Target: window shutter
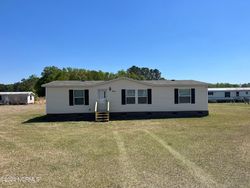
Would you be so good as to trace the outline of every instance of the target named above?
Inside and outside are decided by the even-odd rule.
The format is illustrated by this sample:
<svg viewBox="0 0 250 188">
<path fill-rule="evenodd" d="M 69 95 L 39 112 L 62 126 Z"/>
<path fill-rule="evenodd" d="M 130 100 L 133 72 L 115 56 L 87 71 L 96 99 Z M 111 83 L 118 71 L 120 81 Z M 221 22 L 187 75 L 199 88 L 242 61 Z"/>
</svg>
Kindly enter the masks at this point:
<svg viewBox="0 0 250 188">
<path fill-rule="evenodd" d="M 152 104 L 152 89 L 148 89 L 147 91 L 148 97 L 148 104 Z"/>
<path fill-rule="evenodd" d="M 122 105 L 125 105 L 126 103 L 126 91 L 127 90 L 123 89 L 121 91 L 121 99 Z"/>
<path fill-rule="evenodd" d="M 175 89 L 174 92 L 175 96 L 174 99 L 174 103 L 177 104 L 178 104 L 178 100 L 179 96 L 178 97 L 179 93 L 178 95 L 178 89 Z"/>
<path fill-rule="evenodd" d="M 191 103 L 194 104 L 195 104 L 195 88 L 192 88 L 191 91 Z"/>
<path fill-rule="evenodd" d="M 69 105 L 72 106 L 73 106 L 73 90 L 69 90 Z"/>
<path fill-rule="evenodd" d="M 84 92 L 85 98 L 84 96 L 85 100 L 85 105 L 89 105 L 89 90 L 85 90 Z"/>
</svg>

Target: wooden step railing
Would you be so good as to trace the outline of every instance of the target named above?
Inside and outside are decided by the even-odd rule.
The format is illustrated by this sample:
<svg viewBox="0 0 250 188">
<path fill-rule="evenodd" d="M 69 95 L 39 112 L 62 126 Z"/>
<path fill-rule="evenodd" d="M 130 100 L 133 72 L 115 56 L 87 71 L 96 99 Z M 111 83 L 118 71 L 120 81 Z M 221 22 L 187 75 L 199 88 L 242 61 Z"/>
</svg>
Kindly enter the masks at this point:
<svg viewBox="0 0 250 188">
<path fill-rule="evenodd" d="M 106 111 L 102 112 L 104 111 L 99 112 L 98 109 L 98 101 L 96 101 L 95 106 L 95 121 L 100 122 L 105 122 L 109 121 L 110 117 L 109 110 L 110 112 L 110 103 L 108 100 L 106 106 Z"/>
</svg>

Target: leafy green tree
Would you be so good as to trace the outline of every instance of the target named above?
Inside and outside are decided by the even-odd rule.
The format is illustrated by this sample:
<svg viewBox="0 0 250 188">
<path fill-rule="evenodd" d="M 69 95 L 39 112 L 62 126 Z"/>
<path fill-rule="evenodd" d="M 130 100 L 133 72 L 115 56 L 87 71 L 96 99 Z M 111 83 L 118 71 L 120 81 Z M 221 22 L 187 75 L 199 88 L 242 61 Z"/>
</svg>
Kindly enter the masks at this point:
<svg viewBox="0 0 250 188">
<path fill-rule="evenodd" d="M 42 73 L 41 72 L 41 76 L 40 78 L 37 82 L 35 86 L 36 91 L 39 97 L 40 96 L 45 96 L 45 90 L 42 86 L 42 84 L 48 83 L 52 81 L 59 80 L 63 80 L 64 75 L 62 74 L 62 70 L 57 67 L 53 66 L 49 66 L 51 67 L 45 67 Z"/>
<path fill-rule="evenodd" d="M 155 80 L 166 79 L 161 76 L 161 72 L 157 69 L 150 69 L 146 67 L 141 67 L 133 66 L 125 70 L 120 70 L 116 73 L 107 72 L 91 70 L 73 68 L 69 67 L 61 69 L 55 66 L 49 66 L 45 67 L 41 74 L 41 76 L 39 77 L 32 75 L 26 79 L 23 79 L 19 82 L 12 84 L 0 84 L 0 91 L 32 91 L 41 96 L 45 96 L 45 89 L 41 87 L 41 85 L 52 81 L 59 80 L 79 80 L 83 81 L 88 80 L 109 80 L 121 77 L 126 77 L 139 80 Z M 223 83 L 217 83 L 215 84 L 210 84 L 209 87 L 225 88 L 226 87 L 250 87 L 250 83 L 246 83 L 241 85 L 237 84 Z"/>
<path fill-rule="evenodd" d="M 115 74 L 116 78 L 121 77 L 128 77 L 128 75 L 126 71 L 125 70 L 121 70 L 119 71 Z"/>
<path fill-rule="evenodd" d="M 7 88 L 5 84 L 0 84 L 0 92 L 3 92 L 7 90 L 6 88 Z"/>
<path fill-rule="evenodd" d="M 35 86 L 36 84 L 39 79 L 37 76 L 33 75 L 30 76 L 30 77 L 26 79 L 22 79 L 18 86 L 18 90 L 21 91 L 29 91 L 36 92 L 35 90 Z"/>
<path fill-rule="evenodd" d="M 127 68 L 127 72 L 129 76 L 129 77 L 140 80 L 157 80 L 164 79 L 161 76 L 161 72 L 157 69 L 150 69 L 146 67 L 142 67 L 142 68 L 135 66 L 133 66 L 128 69 Z"/>
<path fill-rule="evenodd" d="M 131 67 L 126 70 L 120 70 L 116 73 L 107 72 L 91 70 L 73 68 L 69 67 L 61 69 L 55 66 L 49 66 L 44 68 L 42 72 L 40 77 L 33 75 L 26 79 L 23 79 L 19 82 L 13 84 L 5 85 L 0 83 L 0 91 L 32 91 L 41 96 L 45 96 L 45 89 L 41 87 L 42 85 L 52 81 L 59 80 L 79 80 L 83 81 L 88 80 L 109 80 L 114 79 L 120 77 L 126 77 L 139 80 L 152 80 L 165 79 L 161 77 L 161 72 L 157 69 L 151 69 L 144 67 L 141 68 L 136 66 Z"/>
<path fill-rule="evenodd" d="M 244 85 L 243 83 L 241 87 L 250 87 L 250 83 L 245 83 Z"/>
<path fill-rule="evenodd" d="M 223 83 L 218 83 L 214 84 L 209 84 L 209 88 L 230 88 L 239 87 L 241 86 L 237 84 Z"/>
</svg>

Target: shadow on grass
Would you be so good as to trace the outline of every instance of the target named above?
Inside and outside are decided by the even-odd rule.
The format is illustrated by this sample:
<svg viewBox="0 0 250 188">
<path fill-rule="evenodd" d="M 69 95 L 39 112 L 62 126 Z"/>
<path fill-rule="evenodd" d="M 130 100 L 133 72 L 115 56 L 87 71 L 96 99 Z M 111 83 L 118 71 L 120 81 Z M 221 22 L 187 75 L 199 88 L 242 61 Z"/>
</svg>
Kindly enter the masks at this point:
<svg viewBox="0 0 250 188">
<path fill-rule="evenodd" d="M 114 121 L 125 120 L 139 120 L 158 119 L 179 118 L 197 118 L 204 117 L 208 115 L 208 111 L 205 111 L 201 112 L 139 112 L 119 113 L 110 113 L 110 120 Z M 95 121 L 95 114 L 93 113 L 87 113 L 83 114 L 55 114 L 45 115 L 33 118 L 28 120 L 22 123 L 35 123 L 56 122 L 63 122 L 84 121 Z"/>
<path fill-rule="evenodd" d="M 81 114 L 62 114 L 58 115 L 46 115 L 35 117 L 26 121 L 23 122 L 24 124 L 29 123 L 38 123 L 55 122 L 65 122 L 82 121 L 94 121 L 94 115 L 88 115 L 88 116 Z"/>
</svg>

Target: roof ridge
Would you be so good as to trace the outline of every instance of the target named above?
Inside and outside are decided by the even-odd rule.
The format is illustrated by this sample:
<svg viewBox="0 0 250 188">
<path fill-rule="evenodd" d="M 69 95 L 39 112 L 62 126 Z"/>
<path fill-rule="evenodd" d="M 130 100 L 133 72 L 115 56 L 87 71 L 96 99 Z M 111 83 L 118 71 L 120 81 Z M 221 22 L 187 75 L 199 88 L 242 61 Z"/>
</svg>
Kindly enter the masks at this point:
<svg viewBox="0 0 250 188">
<path fill-rule="evenodd" d="M 67 87 L 74 86 L 89 86 L 87 87 L 93 86 L 97 86 L 110 83 L 121 80 L 127 80 L 133 82 L 150 86 L 172 86 L 176 85 L 183 86 L 189 86 L 206 85 L 206 86 L 209 84 L 204 82 L 192 80 L 135 80 L 131 78 L 124 77 L 120 77 L 112 80 L 88 80 L 84 81 L 78 80 L 58 80 L 47 83 L 42 85 L 42 87 L 58 87 L 69 86 Z"/>
</svg>

